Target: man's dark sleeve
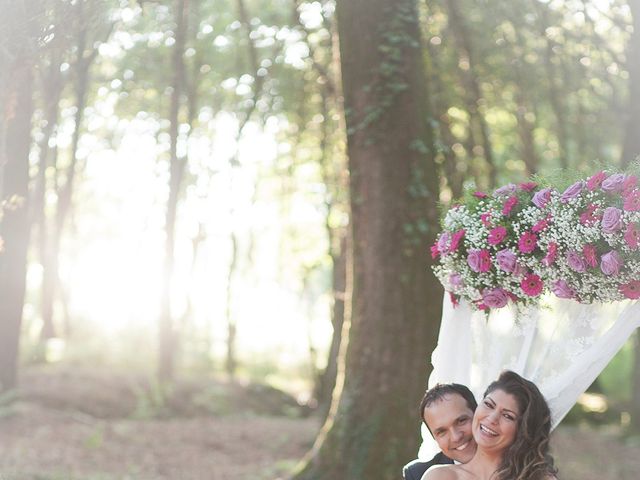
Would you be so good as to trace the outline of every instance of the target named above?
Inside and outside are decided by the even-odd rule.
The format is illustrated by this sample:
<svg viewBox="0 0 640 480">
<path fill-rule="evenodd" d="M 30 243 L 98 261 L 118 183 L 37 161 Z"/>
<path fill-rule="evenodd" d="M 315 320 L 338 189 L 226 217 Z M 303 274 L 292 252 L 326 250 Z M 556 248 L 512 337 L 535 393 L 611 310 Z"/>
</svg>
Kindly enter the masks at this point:
<svg viewBox="0 0 640 480">
<path fill-rule="evenodd" d="M 417 459 L 410 462 L 403 467 L 403 478 L 406 480 L 420 480 L 427 469 L 434 465 L 447 464 L 452 464 L 453 461 L 440 452 L 427 462 L 421 461 Z"/>
</svg>

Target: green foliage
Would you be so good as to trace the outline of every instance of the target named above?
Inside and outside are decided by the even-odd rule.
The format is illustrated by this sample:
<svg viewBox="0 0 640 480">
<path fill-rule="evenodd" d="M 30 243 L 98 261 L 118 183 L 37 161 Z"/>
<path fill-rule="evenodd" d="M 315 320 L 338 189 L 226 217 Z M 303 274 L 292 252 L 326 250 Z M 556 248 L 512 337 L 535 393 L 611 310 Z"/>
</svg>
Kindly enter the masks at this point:
<svg viewBox="0 0 640 480">
<path fill-rule="evenodd" d="M 630 401 L 632 397 L 631 393 L 632 383 L 630 380 L 632 377 L 634 354 L 634 337 L 632 336 L 615 356 L 599 376 L 597 380 L 601 387 L 604 394 L 615 403 L 619 404 Z"/>
<path fill-rule="evenodd" d="M 590 163 L 597 160 L 609 165 L 617 165 L 625 119 L 621 102 L 628 88 L 627 73 L 621 67 L 629 38 L 630 17 L 625 13 L 625 2 L 613 1 L 609 12 L 600 12 L 588 2 L 515 2 L 458 0 L 461 22 L 466 27 L 471 58 L 466 59 L 457 30 L 452 27 L 448 0 L 435 0 L 424 9 L 423 29 L 427 44 L 438 119 L 448 119 L 448 124 L 440 124 L 435 128 L 442 166 L 447 161 L 456 163 L 444 171 L 448 185 L 458 180 L 450 174 L 461 175 L 467 180 L 473 177 L 478 189 L 490 188 L 486 163 L 487 159 L 479 128 L 472 120 L 470 97 L 470 79 L 474 79 L 479 87 L 478 112 L 487 122 L 497 176 L 496 185 L 523 180 L 529 173 L 544 172 L 562 166 L 579 177 L 588 171 Z M 524 141 L 528 134 L 533 144 L 528 151 Z"/>
</svg>

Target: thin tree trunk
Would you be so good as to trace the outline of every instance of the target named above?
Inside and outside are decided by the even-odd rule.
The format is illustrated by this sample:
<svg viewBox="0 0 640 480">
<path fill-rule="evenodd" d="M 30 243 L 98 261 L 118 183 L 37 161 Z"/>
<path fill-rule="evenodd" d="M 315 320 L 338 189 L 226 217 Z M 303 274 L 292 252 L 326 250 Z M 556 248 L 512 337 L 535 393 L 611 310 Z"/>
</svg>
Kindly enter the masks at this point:
<svg viewBox="0 0 640 480">
<path fill-rule="evenodd" d="M 462 14 L 457 0 L 447 0 L 447 6 L 449 14 L 449 22 L 462 55 L 468 64 L 466 68 L 461 68 L 461 73 L 466 92 L 465 100 L 470 118 L 469 129 L 478 128 L 482 144 L 482 150 L 487 166 L 487 174 L 490 189 L 495 187 L 497 173 L 489 131 L 488 125 L 481 107 L 483 97 L 480 87 L 480 82 L 477 75 L 476 68 L 477 64 L 471 36 Z M 475 144 L 471 153 L 475 154 Z"/>
<path fill-rule="evenodd" d="M 52 296 L 51 287 L 47 276 L 49 260 L 51 258 L 50 231 L 49 221 L 46 214 L 45 203 L 45 197 L 47 188 L 46 171 L 49 164 L 55 165 L 57 158 L 57 147 L 53 148 L 49 147 L 49 142 L 58 122 L 60 96 L 63 88 L 60 70 L 60 60 L 53 53 L 51 63 L 41 83 L 45 101 L 45 125 L 42 139 L 39 143 L 39 150 L 40 154 L 37 174 L 35 178 L 32 200 L 32 225 L 38 226 L 38 243 L 41 263 L 43 267 L 42 297 L 41 304 L 42 327 L 39 340 L 43 343 L 48 339 L 55 336 L 55 331 L 52 320 L 52 302 L 47 301 Z"/>
<path fill-rule="evenodd" d="M 236 151 L 231 161 L 231 165 L 235 167 L 239 165 L 239 152 L 238 145 L 244 130 L 255 110 L 263 89 L 265 76 L 260 74 L 260 66 L 257 49 L 253 38 L 249 13 L 244 0 L 236 0 L 236 4 L 239 20 L 244 32 L 247 45 L 247 57 L 254 81 L 253 85 L 252 100 L 240 118 L 238 130 L 235 141 L 236 145 Z M 227 298 L 226 307 L 227 329 L 227 346 L 225 366 L 226 371 L 230 378 L 234 378 L 237 365 L 236 348 L 237 324 L 233 309 L 233 284 L 237 274 L 239 241 L 237 232 L 232 230 L 230 236 L 232 248 L 232 254 L 227 275 Z M 253 250 L 253 239 L 250 233 L 247 251 L 247 257 L 250 264 Z M 255 184 L 252 199 L 252 206 L 256 201 L 257 187 Z"/>
<path fill-rule="evenodd" d="M 516 100 L 517 104 L 516 111 L 516 115 L 521 146 L 521 155 L 525 165 L 527 175 L 532 175 L 538 172 L 539 160 L 535 147 L 534 134 L 534 124 L 527 116 L 528 110 L 521 92 L 516 93 Z"/>
<path fill-rule="evenodd" d="M 79 34 L 78 45 L 78 56 L 74 94 L 76 103 L 76 111 L 74 117 L 74 131 L 72 137 L 70 156 L 71 160 L 65 171 L 65 181 L 59 192 L 54 224 L 48 236 L 47 243 L 44 250 L 43 275 L 43 296 L 42 300 L 43 328 L 41 335 L 43 341 L 56 335 L 53 320 L 55 299 L 58 293 L 59 285 L 59 259 L 62 236 L 71 209 L 76 175 L 78 170 L 78 150 L 89 82 L 89 73 L 90 63 L 83 57 L 85 49 L 87 32 L 83 29 Z M 83 5 L 80 1 L 78 5 Z"/>
<path fill-rule="evenodd" d="M 345 132 L 341 84 L 338 79 L 340 70 L 339 44 L 335 22 L 324 17 L 324 21 L 326 29 L 331 32 L 329 50 L 332 54 L 326 65 L 314 60 L 315 69 L 322 83 L 321 92 L 321 113 L 324 120 L 321 125 L 321 130 L 319 146 L 321 171 L 326 190 L 325 201 L 326 214 L 325 227 L 329 244 L 329 254 L 331 259 L 332 275 L 333 304 L 331 308 L 331 320 L 333 331 L 325 369 L 318 378 L 314 395 L 318 402 L 318 407 L 322 420 L 326 419 L 330 409 L 333 391 L 335 387 L 338 369 L 338 357 L 342 340 L 342 334 L 344 322 L 344 312 L 346 280 L 347 244 L 347 228 L 333 225 L 331 219 L 337 210 L 348 211 L 347 199 L 348 185 L 346 156 L 342 150 L 337 150 L 331 139 L 335 132 Z M 334 128 L 330 120 L 334 111 L 339 113 L 338 128 Z M 301 23 L 296 9 L 297 22 Z M 343 137 L 337 141 L 342 144 Z"/>
<path fill-rule="evenodd" d="M 227 330 L 227 345 L 225 367 L 226 371 L 230 378 L 234 378 L 237 365 L 236 355 L 235 351 L 237 327 L 232 306 L 233 297 L 232 295 L 236 269 L 237 269 L 237 260 L 238 240 L 234 231 L 231 236 L 231 257 L 227 277 L 226 306 Z"/>
<path fill-rule="evenodd" d="M 554 43 L 547 35 L 546 30 L 550 25 L 548 15 L 547 6 L 538 2 L 534 2 L 538 11 L 539 27 L 540 35 L 545 39 L 546 45 L 544 59 L 544 63 L 548 85 L 548 89 L 549 97 L 556 121 L 556 135 L 558 143 L 560 164 L 563 169 L 567 169 L 569 164 L 568 157 L 568 140 L 569 136 L 567 130 L 566 106 L 563 100 L 563 95 L 557 83 L 558 76 L 554 62 Z"/>
<path fill-rule="evenodd" d="M 82 168 L 78 156 L 78 149 L 82 131 L 81 127 L 83 121 L 90 81 L 90 69 L 98 53 L 98 47 L 93 44 L 91 28 L 96 17 L 96 9 L 100 8 L 99 3 L 78 1 L 70 13 L 76 15 L 80 26 L 75 41 L 76 60 L 72 67 L 72 72 L 75 76 L 73 93 L 75 98 L 74 130 L 72 136 L 69 165 L 62 172 L 56 164 L 57 154 L 51 163 L 55 167 L 56 175 L 55 187 L 58 199 L 52 225 L 48 224 L 46 217 L 43 217 L 43 234 L 46 233 L 42 246 L 43 264 L 42 307 L 43 326 L 40 339 L 44 341 L 57 335 L 54 325 L 54 304 L 61 296 L 59 261 L 63 233 L 72 208 L 76 177 Z M 71 329 L 66 314 L 63 332 L 68 335 Z M 104 39 L 108 38 L 113 27 L 113 22 L 105 33 Z M 65 182 L 60 182 L 61 172 Z"/>
<path fill-rule="evenodd" d="M 629 115 L 627 120 L 621 160 L 622 165 L 625 166 L 636 159 L 640 154 L 640 0 L 629 0 L 629 5 L 633 18 L 633 32 L 630 39 L 628 47 L 629 56 L 627 61 L 629 72 L 629 99 L 627 103 L 629 106 Z M 640 403 L 640 395 L 635 399 Z"/>
<path fill-rule="evenodd" d="M 29 48 L 28 25 L 27 6 L 21 3 L 6 9 L 3 13 L 19 25 L 18 31 L 11 30 L 12 39 L 17 45 L 12 58 L 5 58 L 6 52 L 2 52 L 2 67 L 9 67 L 8 74 L 1 77 L 8 83 L 1 85 L 5 102 L 2 106 L 0 125 L 0 200 L 8 199 L 9 203 L 0 222 L 0 233 L 5 247 L 0 254 L 0 394 L 16 387 L 19 356 L 19 341 L 25 290 L 27 255 L 27 246 L 29 242 L 29 212 L 28 208 L 29 156 L 31 141 L 31 129 L 33 77 Z"/>
<path fill-rule="evenodd" d="M 426 86 L 416 4 L 414 0 L 343 0 L 336 3 L 342 63 L 342 73 L 347 121 L 352 221 L 352 263 L 347 262 L 347 287 L 352 295 L 345 305 L 345 320 L 334 400 L 329 415 L 313 448 L 296 478 L 308 480 L 362 479 L 377 480 L 397 478 L 399 465 L 414 457 L 418 438 L 415 408 L 426 386 L 415 377 L 427 378 L 426 360 L 435 345 L 440 315 L 441 291 L 430 271 L 426 245 L 437 224 L 438 187 L 433 156 L 433 140 L 427 125 L 424 96 Z"/>
<path fill-rule="evenodd" d="M 515 87 L 515 95 L 516 107 L 515 116 L 516 116 L 521 147 L 521 157 L 525 164 L 527 175 L 532 175 L 538 172 L 540 161 L 536 150 L 534 137 L 535 121 L 531 119 L 529 114 L 532 113 L 529 107 L 530 103 L 525 93 L 526 87 L 524 83 L 524 76 L 521 70 L 520 61 L 516 60 L 517 64 L 513 68 L 515 69 L 517 84 Z"/>
<path fill-rule="evenodd" d="M 333 331 L 332 338 L 327 359 L 327 364 L 318 384 L 316 395 L 321 418 L 326 419 L 331 405 L 332 394 L 336 385 L 336 381 L 338 368 L 338 356 L 342 339 L 342 334 L 345 315 L 345 301 L 347 257 L 347 251 L 346 237 L 342 237 L 340 242 L 341 246 L 338 252 L 332 252 L 332 267 L 333 303 L 331 315 L 331 320 Z"/>
<path fill-rule="evenodd" d="M 429 81 L 433 86 L 432 107 L 434 111 L 434 118 L 438 118 L 438 127 L 440 139 L 442 146 L 442 154 L 444 158 L 442 163 L 441 170 L 451 192 L 451 199 L 461 198 L 463 191 L 463 187 L 466 174 L 469 170 L 468 163 L 458 157 L 454 150 L 454 145 L 458 142 L 451 129 L 451 124 L 450 117 L 447 111 L 446 96 L 445 88 L 440 73 L 442 67 L 440 64 L 438 53 L 429 43 L 427 46 L 430 62 L 428 66 Z M 473 159 L 472 145 L 471 148 L 464 148 L 468 153 L 468 158 Z M 481 185 L 480 179 L 477 175 L 475 179 L 477 185 Z"/>
<path fill-rule="evenodd" d="M 170 164 L 169 197 L 167 203 L 165 221 L 165 257 L 164 262 L 161 307 L 159 326 L 159 353 L 158 376 L 160 382 L 168 382 L 174 378 L 175 360 L 176 333 L 174 329 L 171 307 L 171 289 L 174 270 L 175 232 L 177 209 L 182 180 L 186 164 L 186 158 L 178 158 L 177 145 L 179 138 L 179 116 L 181 95 L 185 87 L 185 70 L 183 56 L 185 47 L 189 0 L 175 0 L 175 17 L 176 21 L 175 40 L 171 64 L 173 72 L 169 119 L 170 151 Z"/>
</svg>

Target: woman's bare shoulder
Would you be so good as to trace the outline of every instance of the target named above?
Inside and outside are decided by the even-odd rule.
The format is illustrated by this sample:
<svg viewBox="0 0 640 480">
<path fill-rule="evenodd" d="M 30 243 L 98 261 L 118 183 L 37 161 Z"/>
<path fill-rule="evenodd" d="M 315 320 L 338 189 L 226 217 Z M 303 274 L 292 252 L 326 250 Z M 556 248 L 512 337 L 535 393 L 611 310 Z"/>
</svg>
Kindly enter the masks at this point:
<svg viewBox="0 0 640 480">
<path fill-rule="evenodd" d="M 459 478 L 455 466 L 451 465 L 438 465 L 432 467 L 426 472 L 422 478 L 422 480 L 456 480 Z"/>
</svg>

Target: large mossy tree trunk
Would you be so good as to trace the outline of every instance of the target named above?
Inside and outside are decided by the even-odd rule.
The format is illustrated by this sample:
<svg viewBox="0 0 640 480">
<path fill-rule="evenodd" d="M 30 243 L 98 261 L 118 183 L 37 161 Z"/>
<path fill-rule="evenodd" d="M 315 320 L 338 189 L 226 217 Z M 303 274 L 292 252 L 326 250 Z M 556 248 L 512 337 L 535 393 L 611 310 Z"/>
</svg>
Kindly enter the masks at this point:
<svg viewBox="0 0 640 480">
<path fill-rule="evenodd" d="M 348 347 L 343 348 L 336 390 L 330 414 L 297 479 L 366 479 L 370 480 L 399 478 L 403 463 L 415 457 L 418 445 L 419 421 L 416 409 L 425 387 L 429 355 L 435 345 L 440 317 L 441 291 L 429 269 L 428 245 L 437 224 L 436 203 L 438 192 L 426 99 L 426 84 L 415 0 L 343 0 L 336 3 L 339 33 L 348 140 L 352 220 L 352 249 L 348 284 L 351 288 L 351 301 L 346 303 L 345 333 L 348 328 Z"/>
</svg>

